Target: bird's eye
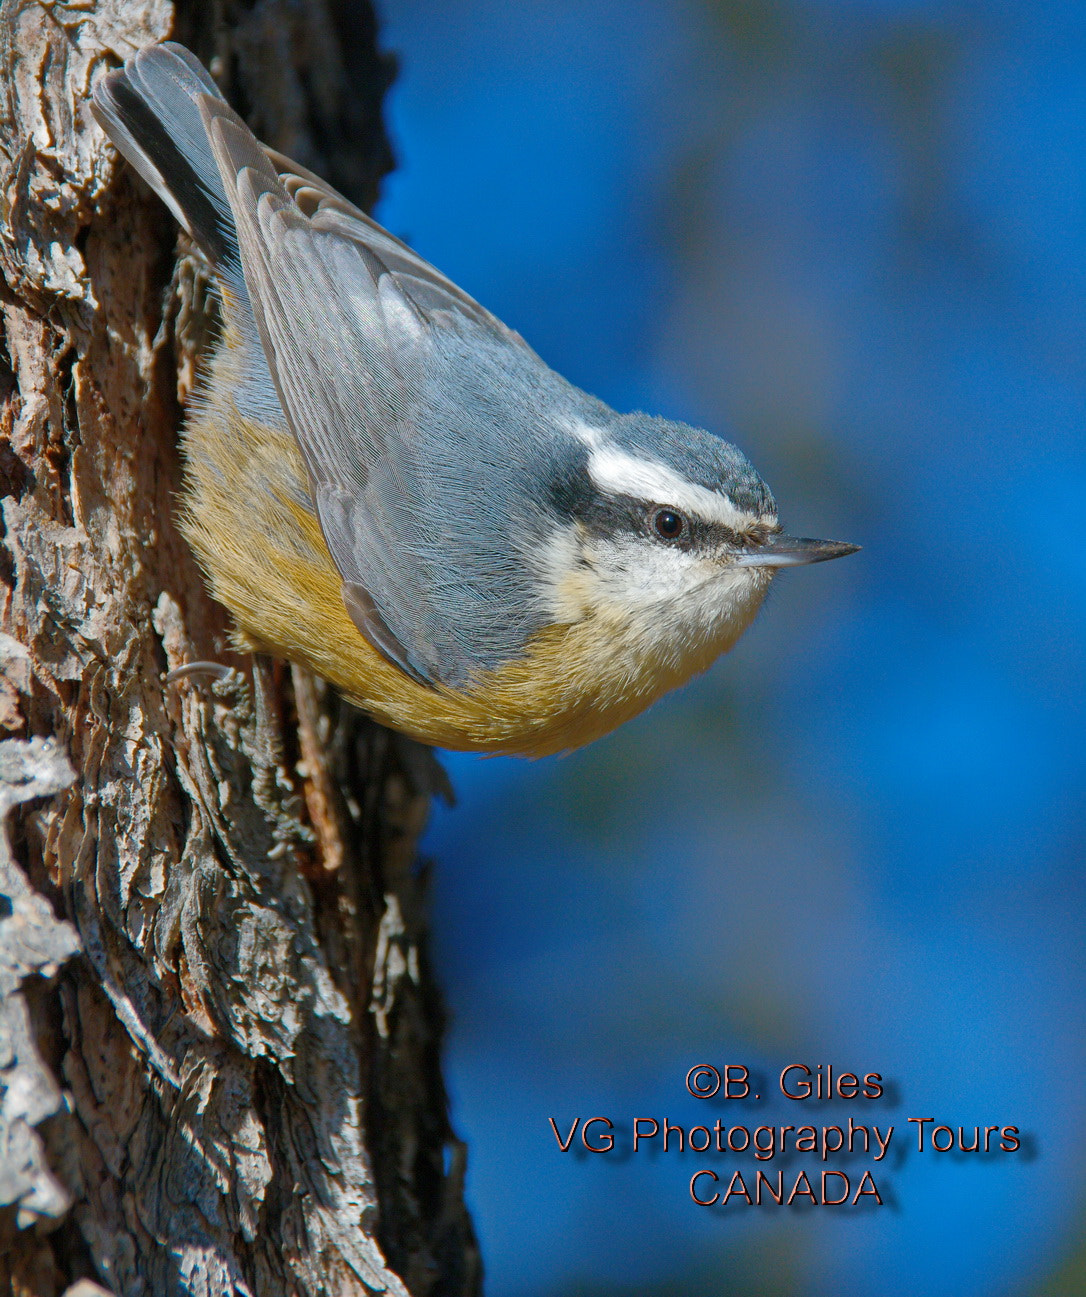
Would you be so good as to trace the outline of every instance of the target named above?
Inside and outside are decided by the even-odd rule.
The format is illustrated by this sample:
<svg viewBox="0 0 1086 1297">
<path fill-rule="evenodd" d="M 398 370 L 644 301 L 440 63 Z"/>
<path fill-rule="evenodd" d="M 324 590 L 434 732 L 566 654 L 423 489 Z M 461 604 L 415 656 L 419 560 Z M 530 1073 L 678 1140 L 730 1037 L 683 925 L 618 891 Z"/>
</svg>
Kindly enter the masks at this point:
<svg viewBox="0 0 1086 1297">
<path fill-rule="evenodd" d="M 685 517 L 676 511 L 669 509 L 659 509 L 653 516 L 653 528 L 658 537 L 667 541 L 674 541 L 683 536 L 687 526 Z"/>
</svg>

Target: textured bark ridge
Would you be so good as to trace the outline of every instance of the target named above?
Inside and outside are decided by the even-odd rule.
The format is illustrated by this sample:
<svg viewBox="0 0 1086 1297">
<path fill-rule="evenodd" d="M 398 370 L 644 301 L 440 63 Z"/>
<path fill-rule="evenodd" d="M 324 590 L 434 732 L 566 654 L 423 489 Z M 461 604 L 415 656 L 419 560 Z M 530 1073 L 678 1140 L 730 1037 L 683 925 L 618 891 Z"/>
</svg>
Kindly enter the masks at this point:
<svg viewBox="0 0 1086 1297">
<path fill-rule="evenodd" d="M 213 313 L 203 268 L 181 248 L 171 218 L 119 160 L 86 109 L 92 79 L 146 43 L 172 36 L 194 47 L 262 137 L 368 204 L 390 162 L 379 110 L 388 77 L 367 0 L 266 1 L 258 6 L 152 0 L 0 0 L 0 311 L 0 610 L 0 808 L 7 830 L 0 854 L 0 1291 L 38 1297 L 105 1290 L 118 1294 L 468 1294 L 478 1290 L 478 1259 L 461 1195 L 462 1152 L 449 1131 L 439 1067 L 440 1007 L 426 967 L 416 839 L 441 776 L 429 753 L 375 727 L 302 672 L 230 651 L 226 615 L 211 602 L 174 522 L 177 423 Z M 206 658 L 231 670 L 165 682 L 165 670 Z"/>
</svg>

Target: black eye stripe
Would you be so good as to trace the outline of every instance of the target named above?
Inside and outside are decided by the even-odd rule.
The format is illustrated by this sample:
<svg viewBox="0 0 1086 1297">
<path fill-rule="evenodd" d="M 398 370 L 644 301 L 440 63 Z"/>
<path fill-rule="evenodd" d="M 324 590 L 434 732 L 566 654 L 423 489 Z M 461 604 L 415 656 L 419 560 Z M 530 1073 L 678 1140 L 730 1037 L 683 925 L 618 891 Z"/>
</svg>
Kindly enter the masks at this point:
<svg viewBox="0 0 1086 1297">
<path fill-rule="evenodd" d="M 548 502 L 562 521 L 576 521 L 596 535 L 616 537 L 633 532 L 646 537 L 657 544 L 666 543 L 678 548 L 716 553 L 721 545 L 738 548 L 759 541 L 773 529 L 757 524 L 740 532 L 717 521 L 709 521 L 661 500 L 652 501 L 627 495 L 605 492 L 594 486 L 586 473 L 560 477 L 552 485 Z M 683 517 L 684 525 L 680 534 L 673 538 L 662 536 L 655 527 L 655 519 L 663 511 Z"/>
</svg>

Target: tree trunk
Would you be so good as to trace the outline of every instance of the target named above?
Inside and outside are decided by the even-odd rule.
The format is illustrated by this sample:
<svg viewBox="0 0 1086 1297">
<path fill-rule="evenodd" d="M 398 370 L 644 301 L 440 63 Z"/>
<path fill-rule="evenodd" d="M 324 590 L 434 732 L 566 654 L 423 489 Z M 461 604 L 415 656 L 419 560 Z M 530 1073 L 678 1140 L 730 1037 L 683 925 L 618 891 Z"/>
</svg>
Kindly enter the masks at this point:
<svg viewBox="0 0 1086 1297">
<path fill-rule="evenodd" d="M 416 841 L 441 774 L 429 752 L 376 727 L 303 672 L 231 650 L 227 615 L 211 601 L 174 521 L 178 420 L 215 313 L 204 267 L 179 241 L 173 220 L 107 144 L 86 107 L 93 79 L 145 44 L 171 36 L 191 45 L 261 137 L 369 205 L 390 159 L 379 110 L 388 77 L 368 0 L 265 0 L 254 8 L 227 0 L 69 0 L 0 1 L 2 228 L 0 235 L 0 485 L 4 523 L 0 551 L 0 802 L 11 850 L 0 851 L 0 1290 L 39 1297 L 102 1286 L 117 1294 L 469 1294 L 478 1290 L 478 1258 L 461 1194 L 463 1153 L 450 1132 L 439 1069 L 440 1005 L 427 968 Z M 233 669 L 166 682 L 164 672 L 202 658 Z"/>
</svg>

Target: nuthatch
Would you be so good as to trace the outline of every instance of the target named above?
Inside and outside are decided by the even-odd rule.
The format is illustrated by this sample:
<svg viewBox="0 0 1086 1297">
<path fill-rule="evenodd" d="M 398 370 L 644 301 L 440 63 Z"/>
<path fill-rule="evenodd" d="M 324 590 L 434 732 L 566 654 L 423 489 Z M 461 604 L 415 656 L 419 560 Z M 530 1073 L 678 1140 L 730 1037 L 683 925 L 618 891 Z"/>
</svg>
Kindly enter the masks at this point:
<svg viewBox="0 0 1086 1297">
<path fill-rule="evenodd" d="M 643 414 L 620 415 L 556 375 L 515 333 L 315 175 L 259 143 L 188 50 L 169 43 L 145 50 L 97 83 L 92 110 L 116 146 L 161 198 L 211 262 L 222 300 L 222 332 L 187 421 L 183 524 L 217 598 L 232 612 L 244 644 L 308 665 L 379 721 L 427 743 L 452 748 L 539 755 L 577 748 L 610 731 L 730 650 L 754 617 L 777 568 L 839 557 L 856 545 L 783 536 L 772 494 L 740 451 L 709 432 Z"/>
</svg>

